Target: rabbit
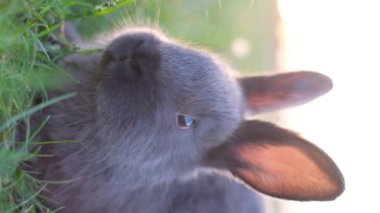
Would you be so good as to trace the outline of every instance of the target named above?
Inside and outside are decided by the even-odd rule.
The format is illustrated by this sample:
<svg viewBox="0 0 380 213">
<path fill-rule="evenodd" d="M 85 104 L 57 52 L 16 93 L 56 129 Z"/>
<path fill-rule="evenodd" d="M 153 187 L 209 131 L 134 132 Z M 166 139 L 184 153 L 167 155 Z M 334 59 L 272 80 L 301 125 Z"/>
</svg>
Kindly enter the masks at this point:
<svg viewBox="0 0 380 213">
<path fill-rule="evenodd" d="M 37 158 L 29 163 L 41 180 L 60 181 L 48 185 L 43 194 L 50 199 L 45 204 L 52 208 L 64 207 L 58 212 L 89 212 L 162 213 L 212 212 L 261 213 L 265 211 L 261 193 L 277 198 L 304 201 L 315 201 L 333 200 L 344 191 L 344 179 L 339 169 L 330 157 L 319 148 L 293 132 L 266 121 L 247 119 L 247 115 L 256 115 L 306 103 L 328 92 L 334 85 L 329 77 L 315 72 L 301 71 L 259 76 L 240 76 L 213 53 L 175 41 L 158 30 L 147 28 L 135 28 L 120 31 L 107 39 L 103 52 L 89 55 L 76 54 L 66 57 L 61 64 L 76 78 L 63 89 L 49 92 L 49 97 L 74 91 L 76 96 L 48 107 L 33 115 L 32 122 L 35 126 L 49 116 L 50 118 L 36 140 L 45 141 L 71 140 L 75 142 L 47 144 L 41 147 L 40 153 L 52 156 L 47 158 Z"/>
</svg>

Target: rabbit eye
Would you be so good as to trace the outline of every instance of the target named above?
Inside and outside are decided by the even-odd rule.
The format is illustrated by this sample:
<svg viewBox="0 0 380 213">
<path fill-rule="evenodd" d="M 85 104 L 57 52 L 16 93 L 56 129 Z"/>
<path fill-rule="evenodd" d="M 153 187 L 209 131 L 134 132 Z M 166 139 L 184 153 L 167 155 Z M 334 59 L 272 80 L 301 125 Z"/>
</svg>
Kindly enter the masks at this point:
<svg viewBox="0 0 380 213">
<path fill-rule="evenodd" d="M 184 114 L 178 114 L 177 121 L 178 126 L 182 129 L 187 129 L 194 126 L 195 122 L 195 120 L 192 116 Z"/>
</svg>

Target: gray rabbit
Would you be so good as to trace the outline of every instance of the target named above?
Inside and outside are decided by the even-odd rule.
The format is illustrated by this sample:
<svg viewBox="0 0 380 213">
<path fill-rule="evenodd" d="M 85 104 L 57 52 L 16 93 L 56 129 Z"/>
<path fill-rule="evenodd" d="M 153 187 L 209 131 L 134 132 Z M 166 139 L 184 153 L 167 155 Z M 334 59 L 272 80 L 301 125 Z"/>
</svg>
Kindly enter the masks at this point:
<svg viewBox="0 0 380 213">
<path fill-rule="evenodd" d="M 245 120 L 247 112 L 253 115 L 305 103 L 329 91 L 333 84 L 328 77 L 317 73 L 304 71 L 265 76 L 236 77 L 230 68 L 211 53 L 175 42 L 159 32 L 151 29 L 131 29 L 114 35 L 101 54 L 83 55 L 73 55 L 63 59 L 62 64 L 73 73 L 77 81 L 67 85 L 65 89 L 49 93 L 49 98 L 75 90 L 77 95 L 45 109 L 33 116 L 33 123 L 37 125 L 48 115 L 52 115 L 38 139 L 42 141 L 73 140 L 78 142 L 46 145 L 41 148 L 40 153 L 53 155 L 49 158 L 39 158 L 30 163 L 41 179 L 59 181 L 61 184 L 49 184 L 44 195 L 58 202 L 47 203 L 51 208 L 64 206 L 60 212 L 92 213 L 97 212 L 154 213 L 221 212 L 257 213 L 265 211 L 259 192 L 278 198 L 297 200 L 333 200 L 344 191 L 343 177 L 334 162 L 319 148 L 292 132 L 270 123 L 258 120 Z"/>
</svg>

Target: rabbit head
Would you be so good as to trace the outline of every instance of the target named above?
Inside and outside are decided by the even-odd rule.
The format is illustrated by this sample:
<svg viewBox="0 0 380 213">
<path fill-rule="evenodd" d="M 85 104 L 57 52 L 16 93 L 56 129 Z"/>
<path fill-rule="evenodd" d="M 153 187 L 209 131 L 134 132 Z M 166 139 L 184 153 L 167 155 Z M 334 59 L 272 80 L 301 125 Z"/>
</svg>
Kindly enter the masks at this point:
<svg viewBox="0 0 380 213">
<path fill-rule="evenodd" d="M 97 104 L 96 112 L 99 131 L 107 132 L 104 139 L 119 143 L 120 147 L 139 167 L 142 163 L 153 169 L 160 168 L 160 172 L 165 171 L 175 177 L 189 172 L 200 165 L 200 160 L 203 152 L 208 148 L 224 142 L 238 126 L 243 118 L 244 110 L 244 103 L 241 90 L 238 82 L 225 65 L 216 60 L 211 54 L 171 42 L 160 34 L 148 31 L 132 31 L 118 37 L 109 44 L 102 55 L 98 81 L 96 82 Z"/>
</svg>

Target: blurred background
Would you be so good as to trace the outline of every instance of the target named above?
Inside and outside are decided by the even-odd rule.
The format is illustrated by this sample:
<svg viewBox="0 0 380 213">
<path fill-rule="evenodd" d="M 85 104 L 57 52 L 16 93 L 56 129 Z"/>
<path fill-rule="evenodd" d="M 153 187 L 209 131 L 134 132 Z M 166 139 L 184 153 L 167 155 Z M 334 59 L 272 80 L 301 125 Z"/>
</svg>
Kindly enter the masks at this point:
<svg viewBox="0 0 380 213">
<path fill-rule="evenodd" d="M 297 130 L 328 152 L 340 167 L 346 179 L 346 191 L 336 201 L 320 203 L 307 203 L 287 202 L 284 206 L 284 212 L 300 213 L 305 212 L 313 213 L 322 212 L 379 212 L 378 193 L 380 189 L 379 152 L 380 133 L 378 133 L 380 114 L 380 85 L 379 81 L 380 63 L 380 2 L 375 0 L 354 1 L 350 0 L 279 0 L 278 10 L 281 16 L 283 29 L 282 39 L 283 43 L 280 60 L 280 67 L 286 69 L 305 69 L 316 70 L 330 76 L 334 82 L 334 88 L 329 94 L 309 104 L 284 112 L 283 122 L 288 126 Z"/>
<path fill-rule="evenodd" d="M 179 0 L 137 0 L 123 8 L 105 17 L 90 17 L 76 21 L 82 34 L 86 37 L 90 38 L 100 32 L 108 31 L 113 28 L 125 25 L 146 25 L 160 28 L 172 37 L 189 43 L 193 45 L 207 48 L 223 57 L 231 63 L 237 69 L 245 72 L 249 72 L 261 70 L 273 70 L 276 66 L 276 59 L 275 55 L 278 47 L 277 28 L 279 21 L 279 15 L 277 11 L 277 2 L 274 0 L 236 0 L 232 1 L 222 0 L 197 0 L 193 1 Z"/>
<path fill-rule="evenodd" d="M 377 144 L 380 143 L 379 123 L 380 115 L 380 102 L 379 98 L 380 86 L 378 75 L 380 69 L 380 2 L 376 0 L 244 0 L 148 0 L 134 0 L 107 16 L 90 16 L 72 20 L 86 39 L 90 39 L 99 32 L 109 31 L 116 26 L 122 26 L 126 24 L 140 24 L 158 26 L 174 38 L 188 42 L 196 46 L 202 46 L 218 54 L 234 68 L 243 74 L 266 73 L 273 71 L 312 70 L 324 73 L 334 80 L 334 88 L 330 93 L 309 104 L 277 113 L 264 115 L 263 118 L 278 122 L 287 128 L 294 129 L 327 152 L 341 168 L 346 180 L 346 190 L 342 196 L 331 202 L 303 202 L 283 201 L 266 197 L 267 206 L 271 213 L 364 212 L 377 212 L 379 208 L 377 202 L 380 185 L 380 156 Z M 12 100 L 18 97 L 29 97 L 25 91 L 34 91 L 24 85 L 35 81 L 17 81 L 25 72 L 19 76 L 9 72 L 0 64 L 0 109 L 4 120 L 24 108 L 18 106 L 30 106 L 31 101 L 27 104 Z M 6 61 L 5 49 L 9 52 L 13 49 L 6 46 L 11 36 L 1 36 L 0 63 Z M 17 80 L 14 88 L 26 87 L 19 93 L 11 93 L 7 90 L 13 77 Z M 0 18 L 6 15 L 5 8 L 10 1 L 0 2 L 0 9 L 5 9 Z M 88 2 L 99 4 L 108 1 L 92 0 L 81 1 L 82 6 Z M 9 132 L 3 132 L 3 140 L 7 143 Z M 0 29 L 0 35 L 8 33 L 5 29 Z M 76 1 L 66 0 L 68 4 Z"/>
<path fill-rule="evenodd" d="M 294 129 L 327 152 L 336 162 L 343 172 L 346 182 L 346 192 L 336 200 L 329 202 L 305 202 L 283 201 L 267 197 L 268 209 L 274 213 L 364 212 L 376 212 L 379 208 L 377 202 L 380 185 L 380 156 L 378 147 L 380 136 L 378 132 L 380 115 L 380 86 L 378 74 L 380 70 L 380 2 L 376 0 L 364 0 L 360 1 L 344 0 L 239 0 L 232 1 L 220 0 L 202 0 L 194 1 L 164 0 L 155 2 L 150 8 L 140 4 L 136 6 L 139 15 L 148 12 L 150 23 L 157 23 L 172 36 L 206 47 L 219 54 L 235 68 L 243 73 L 252 72 L 256 73 L 279 70 L 314 70 L 330 76 L 334 82 L 334 89 L 328 94 L 317 100 L 306 105 L 272 114 L 264 115 L 265 119 L 275 120 L 290 129 Z M 141 21 L 141 17 L 130 15 L 129 20 L 136 18 Z"/>
</svg>

